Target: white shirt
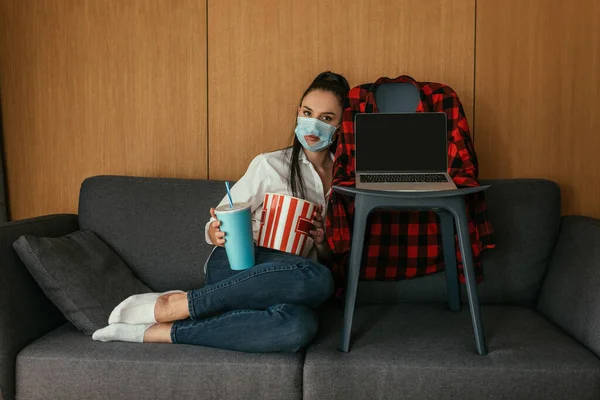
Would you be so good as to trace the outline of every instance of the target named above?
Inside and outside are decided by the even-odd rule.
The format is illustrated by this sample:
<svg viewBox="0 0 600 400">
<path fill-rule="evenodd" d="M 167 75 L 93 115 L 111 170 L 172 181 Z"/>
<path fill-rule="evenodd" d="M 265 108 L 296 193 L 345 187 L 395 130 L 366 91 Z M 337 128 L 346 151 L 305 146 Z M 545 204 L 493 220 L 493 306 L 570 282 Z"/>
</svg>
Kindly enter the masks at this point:
<svg viewBox="0 0 600 400">
<path fill-rule="evenodd" d="M 265 193 L 273 193 L 294 196 L 289 187 L 290 161 L 292 148 L 261 154 L 254 158 L 243 177 L 231 188 L 231 194 L 234 202 L 246 202 L 251 204 L 253 236 L 255 242 L 258 242 L 258 238 L 262 208 Z M 323 205 L 323 217 L 325 217 L 327 202 L 330 193 L 324 193 L 324 188 L 320 177 L 312 164 L 306 157 L 304 151 L 300 151 L 299 156 L 300 173 L 305 183 L 305 195 L 307 200 L 317 205 Z M 313 241 L 309 238 L 306 245 L 307 257 L 317 261 L 316 250 Z M 209 224 L 216 219 L 211 217 L 205 228 L 205 239 L 208 244 L 212 244 L 208 234 Z M 225 195 L 219 205 L 228 204 L 228 199 Z M 330 153 L 332 160 L 334 155 Z"/>
</svg>

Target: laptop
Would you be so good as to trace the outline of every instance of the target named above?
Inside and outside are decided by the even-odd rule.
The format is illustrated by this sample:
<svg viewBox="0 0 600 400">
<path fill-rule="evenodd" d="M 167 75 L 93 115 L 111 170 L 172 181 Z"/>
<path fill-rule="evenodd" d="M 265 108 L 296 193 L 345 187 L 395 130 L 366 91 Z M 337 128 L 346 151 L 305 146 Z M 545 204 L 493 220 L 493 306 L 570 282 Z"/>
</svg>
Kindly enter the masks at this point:
<svg viewBox="0 0 600 400">
<path fill-rule="evenodd" d="M 355 119 L 355 155 L 356 187 L 362 189 L 389 191 L 427 191 L 457 189 L 447 172 L 448 162 L 447 119 L 446 114 L 442 112 L 374 113 L 356 114 Z"/>
</svg>

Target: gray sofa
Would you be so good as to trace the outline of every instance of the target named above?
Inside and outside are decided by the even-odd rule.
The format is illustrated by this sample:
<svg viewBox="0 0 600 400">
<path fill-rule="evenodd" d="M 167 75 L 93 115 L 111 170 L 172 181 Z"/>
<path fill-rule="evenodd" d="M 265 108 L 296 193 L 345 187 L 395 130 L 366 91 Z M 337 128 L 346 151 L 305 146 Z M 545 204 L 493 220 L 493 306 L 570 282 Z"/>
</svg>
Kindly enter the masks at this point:
<svg viewBox="0 0 600 400">
<path fill-rule="evenodd" d="M 488 181 L 492 186 L 487 195 L 490 216 L 495 228 L 497 248 L 484 253 L 485 282 L 478 286 L 490 355 L 477 356 L 467 306 L 459 314 L 447 310 L 444 273 L 402 282 L 362 282 L 359 288 L 359 303 L 353 328 L 353 342 L 350 354 L 337 351 L 343 312 L 332 303 L 322 307 L 320 333 L 305 352 L 293 354 L 250 354 L 195 346 L 96 342 L 74 329 L 44 295 L 12 249 L 12 243 L 21 235 L 60 236 L 81 228 L 94 231 L 120 255 L 139 278 L 156 291 L 197 288 L 204 284 L 203 265 L 211 249 L 204 241 L 204 225 L 208 217 L 208 209 L 222 199 L 224 184 L 216 181 L 97 176 L 82 183 L 78 215 L 54 215 L 12 222 L 0 228 L 0 398 L 41 399 L 392 399 L 600 399 L 600 220 L 574 216 L 560 218 L 560 191 L 554 183 L 541 180 L 506 180 Z"/>
</svg>

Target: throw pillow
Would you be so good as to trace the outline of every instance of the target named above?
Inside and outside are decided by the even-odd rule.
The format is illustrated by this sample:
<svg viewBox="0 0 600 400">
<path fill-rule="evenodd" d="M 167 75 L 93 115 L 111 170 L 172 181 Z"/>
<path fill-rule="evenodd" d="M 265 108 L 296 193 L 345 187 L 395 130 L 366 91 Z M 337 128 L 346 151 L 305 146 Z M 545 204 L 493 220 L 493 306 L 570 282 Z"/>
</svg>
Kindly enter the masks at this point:
<svg viewBox="0 0 600 400">
<path fill-rule="evenodd" d="M 113 308 L 130 295 L 152 291 L 146 285 L 136 278 L 119 256 L 92 231 L 76 231 L 63 237 L 49 238 L 24 235 L 14 242 L 13 247 L 33 277 L 46 295 L 51 300 L 70 322 L 85 334 L 89 335 L 108 324 L 108 318 Z"/>
</svg>

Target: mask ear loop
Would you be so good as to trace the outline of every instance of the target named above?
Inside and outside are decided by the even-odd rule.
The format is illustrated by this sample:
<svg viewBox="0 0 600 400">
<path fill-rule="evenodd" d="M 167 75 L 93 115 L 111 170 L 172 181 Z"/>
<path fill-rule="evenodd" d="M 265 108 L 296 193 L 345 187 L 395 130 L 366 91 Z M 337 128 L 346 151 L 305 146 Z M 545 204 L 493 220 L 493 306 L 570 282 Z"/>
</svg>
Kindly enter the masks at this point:
<svg viewBox="0 0 600 400">
<path fill-rule="evenodd" d="M 332 142 L 336 140 L 339 134 L 339 133 L 341 126 L 341 122 L 336 128 L 336 129 L 333 134 L 332 137 Z"/>
</svg>

